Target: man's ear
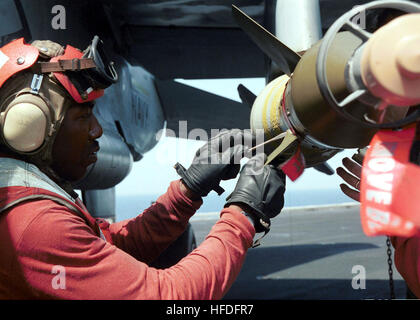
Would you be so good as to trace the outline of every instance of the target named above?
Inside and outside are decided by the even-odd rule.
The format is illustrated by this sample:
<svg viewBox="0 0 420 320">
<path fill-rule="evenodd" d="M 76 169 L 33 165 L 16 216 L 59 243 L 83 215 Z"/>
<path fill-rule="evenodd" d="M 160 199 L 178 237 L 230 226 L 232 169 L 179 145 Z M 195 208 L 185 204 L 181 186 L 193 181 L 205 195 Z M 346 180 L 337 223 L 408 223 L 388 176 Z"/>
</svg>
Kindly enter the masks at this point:
<svg viewBox="0 0 420 320">
<path fill-rule="evenodd" d="M 51 132 L 53 114 L 45 101 L 39 96 L 28 92 L 17 96 L 12 100 L 0 115 L 1 129 L 1 135 L 6 144 L 14 151 L 25 154 L 30 153 L 40 148 L 44 143 L 47 137 Z"/>
</svg>

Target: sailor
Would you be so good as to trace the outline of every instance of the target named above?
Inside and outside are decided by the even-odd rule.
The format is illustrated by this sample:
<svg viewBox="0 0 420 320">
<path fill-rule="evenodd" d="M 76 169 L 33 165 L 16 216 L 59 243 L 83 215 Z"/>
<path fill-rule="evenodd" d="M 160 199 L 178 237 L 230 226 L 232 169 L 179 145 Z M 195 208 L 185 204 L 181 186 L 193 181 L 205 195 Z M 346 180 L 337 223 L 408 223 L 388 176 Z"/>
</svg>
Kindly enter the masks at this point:
<svg viewBox="0 0 420 320">
<path fill-rule="evenodd" d="M 202 198 L 213 190 L 220 192 L 219 181 L 234 178 L 239 174 L 240 164 L 231 161 L 233 155 L 244 152 L 244 147 L 229 143 L 245 136 L 245 132 L 238 130 L 224 131 L 200 148 L 189 169 L 175 166 L 182 179 L 171 182 L 166 193 L 159 197 L 155 203 L 135 218 L 110 224 L 103 220 L 92 218 L 72 188 L 72 183 L 82 178 L 88 166 L 96 161 L 99 148 L 97 140 L 102 134 L 102 128 L 93 114 L 94 100 L 103 95 L 105 89 L 118 79 L 113 65 L 104 54 L 101 40 L 96 36 L 90 46 L 83 52 L 69 45 L 65 47 L 50 41 L 36 41 L 27 45 L 23 39 L 17 39 L 0 48 L 0 295 L 4 299 L 220 299 L 225 295 L 239 273 L 248 249 L 252 247 L 255 232 L 268 232 L 271 220 L 282 210 L 285 185 L 285 174 L 271 166 L 263 166 L 264 155 L 258 155 L 250 159 L 243 167 L 236 185 L 208 236 L 195 250 L 175 265 L 164 270 L 148 267 L 186 228 L 189 219 L 203 203 Z M 214 163 L 213 159 L 226 159 L 230 160 Z"/>
<path fill-rule="evenodd" d="M 411 299 L 420 299 L 420 283 L 419 279 L 420 269 L 420 241 L 417 235 L 409 238 L 405 237 L 391 236 L 390 240 L 395 250 L 394 255 L 395 264 L 398 271 L 406 282 L 407 287 L 406 294 L 406 298 Z M 360 192 L 363 163 L 367 148 L 361 149 L 350 158 L 346 157 L 342 159 L 342 166 L 338 167 L 336 172 L 344 182 L 340 184 L 341 191 L 350 198 L 359 202 L 361 201 Z M 373 32 L 389 22 L 406 13 L 397 9 L 383 8 L 376 12 L 372 11 L 368 20 L 372 21 L 371 26 L 368 26 L 368 31 Z M 412 151 L 415 155 L 414 147 Z"/>
</svg>

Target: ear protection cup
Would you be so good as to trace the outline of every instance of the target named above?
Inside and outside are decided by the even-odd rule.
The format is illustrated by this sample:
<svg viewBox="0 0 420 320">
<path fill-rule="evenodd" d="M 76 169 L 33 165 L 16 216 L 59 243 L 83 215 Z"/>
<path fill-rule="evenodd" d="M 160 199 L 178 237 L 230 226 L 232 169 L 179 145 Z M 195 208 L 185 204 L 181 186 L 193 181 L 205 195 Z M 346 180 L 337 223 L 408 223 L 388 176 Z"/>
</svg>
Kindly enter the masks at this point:
<svg viewBox="0 0 420 320">
<path fill-rule="evenodd" d="M 29 93 L 23 93 L 11 101 L 4 111 L 0 113 L 1 129 L 1 133 L 4 141 L 15 151 L 21 153 L 30 153 L 36 150 L 42 146 L 47 138 L 51 127 L 51 113 L 47 104 L 40 96 Z"/>
</svg>

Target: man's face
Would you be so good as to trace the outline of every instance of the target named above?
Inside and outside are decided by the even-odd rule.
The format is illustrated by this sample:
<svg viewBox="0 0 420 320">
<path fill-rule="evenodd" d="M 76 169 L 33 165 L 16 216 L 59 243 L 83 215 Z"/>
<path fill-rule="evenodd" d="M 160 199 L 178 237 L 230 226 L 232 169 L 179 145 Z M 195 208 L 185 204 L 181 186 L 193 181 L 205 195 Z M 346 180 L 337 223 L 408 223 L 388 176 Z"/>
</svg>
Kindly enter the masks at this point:
<svg viewBox="0 0 420 320">
<path fill-rule="evenodd" d="M 102 128 L 93 113 L 93 104 L 89 103 L 81 104 L 74 103 L 67 111 L 54 143 L 52 153 L 53 160 L 52 167 L 59 176 L 69 181 L 76 181 L 81 179 L 84 175 L 88 166 L 97 161 L 96 153 L 99 149 L 99 144 L 96 140 L 103 134 Z"/>
</svg>

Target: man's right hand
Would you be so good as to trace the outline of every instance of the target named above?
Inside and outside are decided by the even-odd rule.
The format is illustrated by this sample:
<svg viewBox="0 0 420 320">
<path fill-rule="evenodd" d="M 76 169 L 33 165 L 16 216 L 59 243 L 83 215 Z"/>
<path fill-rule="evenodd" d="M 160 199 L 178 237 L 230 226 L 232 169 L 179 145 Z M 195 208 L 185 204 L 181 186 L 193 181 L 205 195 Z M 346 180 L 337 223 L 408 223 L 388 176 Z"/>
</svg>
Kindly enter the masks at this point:
<svg viewBox="0 0 420 320">
<path fill-rule="evenodd" d="M 264 165 L 265 158 L 265 154 L 258 154 L 249 160 L 244 166 L 241 171 L 238 181 L 234 190 L 228 198 L 225 207 L 232 205 L 237 205 L 240 207 L 246 206 L 251 209 L 245 213 L 253 219 L 256 232 L 269 231 L 270 219 L 278 215 L 282 209 L 284 204 L 285 180 L 285 175 L 282 171 L 271 165 Z"/>
<path fill-rule="evenodd" d="M 175 166 L 176 172 L 180 175 L 185 186 L 195 194 L 200 197 L 207 196 L 210 191 L 215 190 L 219 195 L 225 191 L 219 185 L 222 180 L 227 180 L 235 178 L 239 172 L 240 168 L 240 161 L 245 155 L 249 146 L 253 141 L 254 137 L 250 131 L 246 130 L 233 129 L 231 130 L 224 130 L 209 141 L 197 151 L 192 163 L 187 170 L 178 162 Z"/>
</svg>

